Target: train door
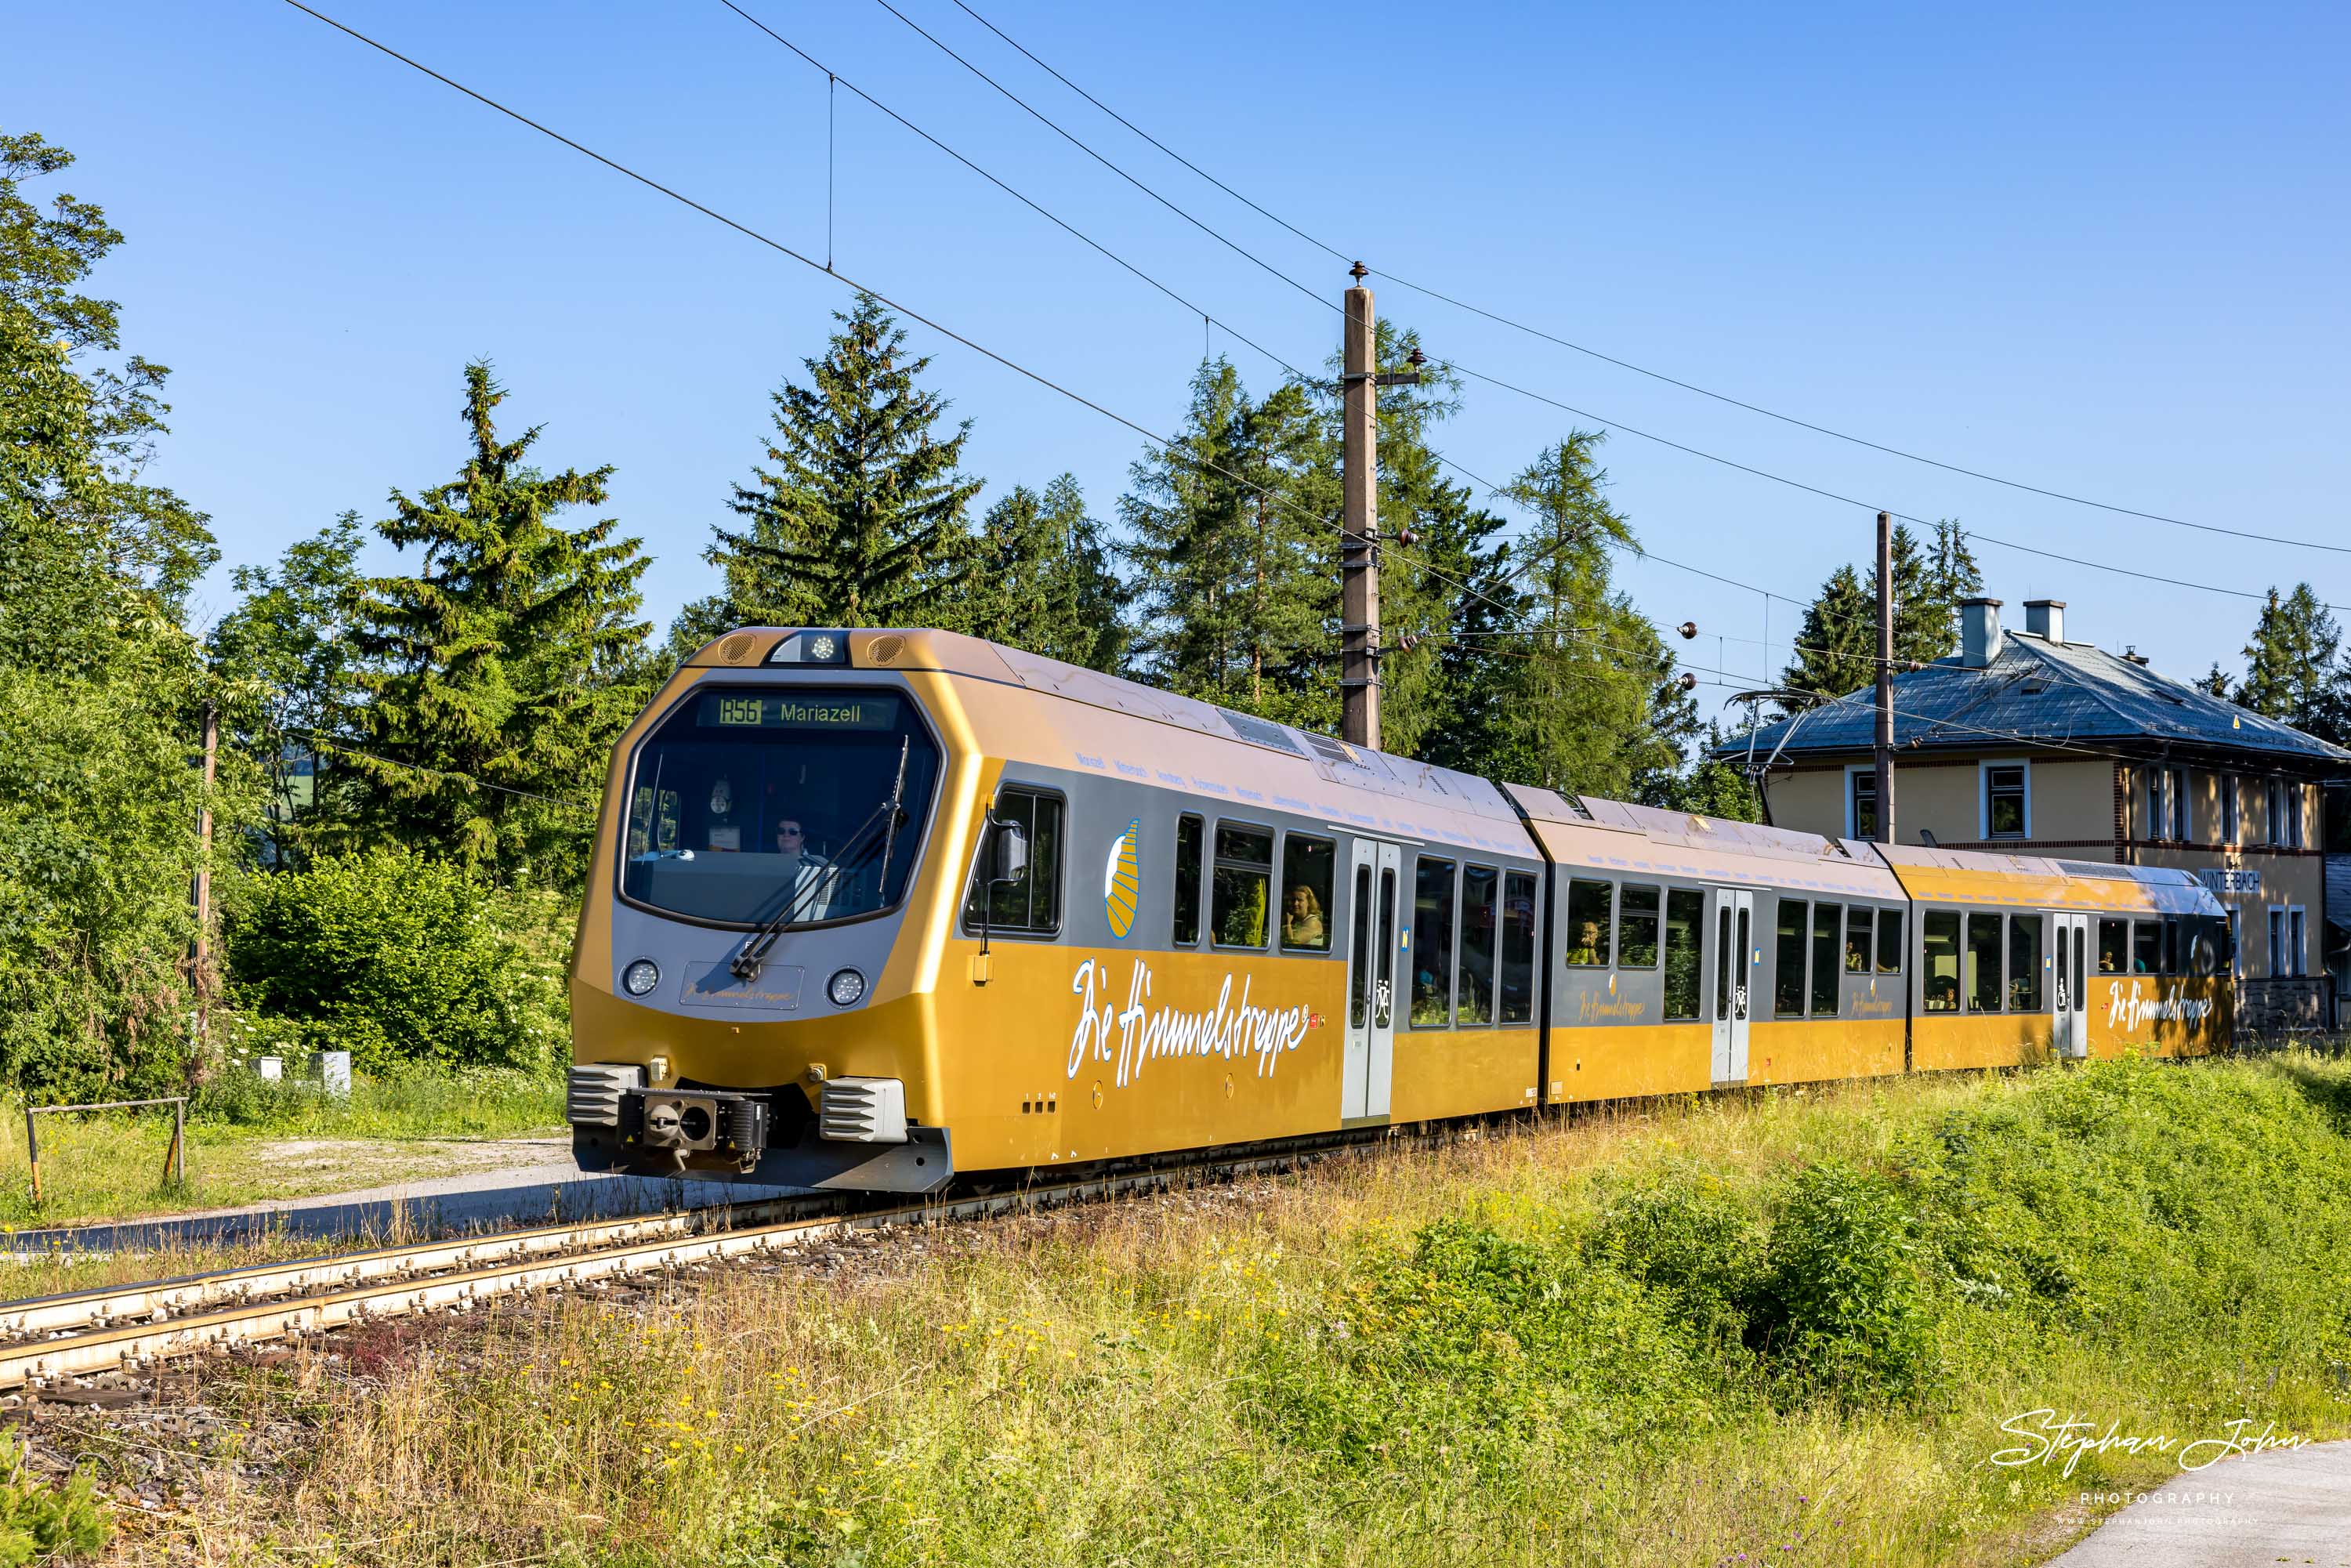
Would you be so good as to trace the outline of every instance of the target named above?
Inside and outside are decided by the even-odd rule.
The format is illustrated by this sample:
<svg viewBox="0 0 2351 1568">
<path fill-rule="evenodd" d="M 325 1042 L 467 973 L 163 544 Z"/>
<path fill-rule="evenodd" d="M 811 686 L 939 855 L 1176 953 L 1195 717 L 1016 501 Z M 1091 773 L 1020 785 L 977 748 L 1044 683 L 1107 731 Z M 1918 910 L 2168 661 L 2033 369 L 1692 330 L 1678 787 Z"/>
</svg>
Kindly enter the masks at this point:
<svg viewBox="0 0 2351 1568">
<path fill-rule="evenodd" d="M 1343 1124 L 1364 1119 L 1385 1119 L 1391 1103 L 1394 1019 L 1398 960 L 1401 851 L 1397 845 L 1357 838 L 1352 846 L 1348 1005 L 1341 1115 Z"/>
<path fill-rule="evenodd" d="M 2054 915 L 2054 944 L 2053 963 L 2054 1021 L 2053 1044 L 2060 1056 L 2075 1059 L 2085 1058 L 2088 1051 L 2087 998 L 2085 993 L 2087 971 L 2086 952 L 2091 935 L 2088 915 L 2061 913 Z"/>
<path fill-rule="evenodd" d="M 1712 1081 L 1717 1084 L 1744 1082 L 1748 1076 L 1750 1002 L 1754 966 L 1755 946 L 1752 927 L 1752 894 L 1747 890 L 1714 889 L 1715 914 Z"/>
</svg>

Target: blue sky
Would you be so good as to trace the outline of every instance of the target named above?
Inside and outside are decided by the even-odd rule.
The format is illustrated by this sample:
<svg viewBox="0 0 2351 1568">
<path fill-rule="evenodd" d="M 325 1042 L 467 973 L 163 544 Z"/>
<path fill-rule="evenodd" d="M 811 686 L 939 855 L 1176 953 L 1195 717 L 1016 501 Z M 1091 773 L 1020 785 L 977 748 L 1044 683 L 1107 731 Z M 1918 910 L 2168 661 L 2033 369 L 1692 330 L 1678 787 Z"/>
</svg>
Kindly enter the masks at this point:
<svg viewBox="0 0 2351 1568">
<path fill-rule="evenodd" d="M 1384 267 L 1643 365 L 1868 438 L 2047 486 L 2199 521 L 2348 545 L 2346 361 L 2351 360 L 2351 98 L 2340 91 L 2351 14 L 2340 6 L 1599 7 L 1196 5 L 1177 11 L 973 0 L 981 13 L 1167 143 L 1310 233 Z M 460 366 L 490 356 L 550 465 L 617 464 L 611 508 L 654 555 L 647 606 L 661 620 L 710 584 L 698 553 L 763 444 L 769 390 L 821 345 L 845 289 L 555 145 L 272 0 L 200 7 L 129 1 L 48 9 L 11 29 L 25 48 L 5 122 L 76 151 L 68 188 L 104 205 L 130 239 L 97 279 L 125 308 L 127 346 L 173 367 L 174 428 L 154 472 L 212 514 L 230 564 L 263 562 L 347 507 L 381 517 L 386 491 L 445 478 L 461 458 Z M 329 13 L 786 243 L 822 256 L 826 232 L 826 78 L 710 0 L 634 5 L 325 0 Z M 840 269 L 1154 429 L 1173 429 L 1203 346 L 1203 323 L 842 91 L 832 214 Z M 2351 557 L 2225 539 L 2026 496 L 1790 428 L 1542 343 L 1378 281 L 1380 314 L 1419 328 L 1435 352 L 1601 415 L 1844 495 L 2058 551 L 2238 590 L 2310 580 L 2325 600 L 2351 605 Z M 1071 147 L 869 0 L 742 3 L 863 89 L 1293 363 L 1316 364 L 1336 346 L 1337 316 L 1199 233 Z M 1692 663 L 1760 674 L 1785 660 L 1796 600 L 1870 546 L 1871 516 L 1617 432 L 1605 448 L 1617 501 L 1649 548 L 1749 586 L 1633 562 L 1622 580 L 1653 618 L 1705 627 Z M 1072 470 L 1105 518 L 1142 444 L 1132 433 L 918 329 L 992 490 Z M 2067 598 L 2073 637 L 2138 647 L 2181 677 L 2236 658 L 2257 606 L 1980 544 L 1991 593 Z M 947 0 L 898 0 L 909 15 L 1109 156 L 1280 270 L 1336 299 L 1343 267 L 1176 166 L 1017 57 Z M 1555 409 L 1474 383 L 1439 443 L 1463 467 L 1499 482 L 1575 421 Z M 1277 369 L 1217 332 L 1253 386 Z M 214 612 L 231 601 L 225 568 L 204 592 Z"/>
</svg>

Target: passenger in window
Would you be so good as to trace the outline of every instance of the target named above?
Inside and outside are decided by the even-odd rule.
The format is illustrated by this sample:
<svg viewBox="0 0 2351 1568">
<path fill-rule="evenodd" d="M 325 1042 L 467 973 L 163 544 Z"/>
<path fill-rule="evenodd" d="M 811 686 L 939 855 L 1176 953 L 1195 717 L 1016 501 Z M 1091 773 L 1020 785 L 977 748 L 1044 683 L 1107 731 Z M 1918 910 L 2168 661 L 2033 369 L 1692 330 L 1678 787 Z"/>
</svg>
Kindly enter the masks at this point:
<svg viewBox="0 0 2351 1568">
<path fill-rule="evenodd" d="M 1578 941 L 1567 952 L 1564 961 L 1567 965 L 1591 967 L 1602 965 L 1605 962 L 1601 946 L 1601 926 L 1597 922 L 1586 921 L 1579 925 Z"/>
<path fill-rule="evenodd" d="M 1314 889 L 1301 884 L 1292 887 L 1283 925 L 1283 942 L 1286 946 L 1321 948 L 1326 944 L 1323 913 Z"/>
</svg>

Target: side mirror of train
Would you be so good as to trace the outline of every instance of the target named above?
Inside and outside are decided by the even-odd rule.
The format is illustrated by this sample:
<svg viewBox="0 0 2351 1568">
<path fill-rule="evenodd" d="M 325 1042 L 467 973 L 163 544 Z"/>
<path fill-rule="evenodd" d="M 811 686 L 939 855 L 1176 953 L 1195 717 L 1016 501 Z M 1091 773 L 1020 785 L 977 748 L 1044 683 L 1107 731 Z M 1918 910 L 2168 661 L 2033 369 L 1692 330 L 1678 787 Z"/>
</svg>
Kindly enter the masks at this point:
<svg viewBox="0 0 2351 1568">
<path fill-rule="evenodd" d="M 1017 822 L 999 820 L 993 822 L 988 876 L 993 883 L 1017 883 L 1025 876 L 1029 864 L 1029 846 L 1025 830 Z"/>
</svg>

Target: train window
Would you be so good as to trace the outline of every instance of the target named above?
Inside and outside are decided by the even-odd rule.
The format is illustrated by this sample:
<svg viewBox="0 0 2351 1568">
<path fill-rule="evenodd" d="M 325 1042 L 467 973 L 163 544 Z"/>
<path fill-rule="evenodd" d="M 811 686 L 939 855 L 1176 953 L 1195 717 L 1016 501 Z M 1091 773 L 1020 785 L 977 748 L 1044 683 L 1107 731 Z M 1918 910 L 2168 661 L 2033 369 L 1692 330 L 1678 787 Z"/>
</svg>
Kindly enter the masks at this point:
<svg viewBox="0 0 2351 1568">
<path fill-rule="evenodd" d="M 1866 975 L 1870 969 L 1873 956 L 1874 920 L 1875 911 L 1868 906 L 1855 905 L 1848 908 L 1844 967 L 1848 974 Z"/>
<path fill-rule="evenodd" d="M 2227 964 L 2228 927 L 2225 918 L 2190 917 L 2187 923 L 2187 938 L 2189 948 L 2189 970 L 2198 977 L 2210 977 L 2220 973 Z"/>
<path fill-rule="evenodd" d="M 1813 905 L 1810 999 L 1812 1015 L 1818 1017 L 1832 1017 L 1837 1015 L 1840 989 L 1839 939 L 1844 918 L 1843 906 L 1830 902 Z"/>
<path fill-rule="evenodd" d="M 1375 950 L 1376 974 L 1373 993 L 1373 1027 L 1377 1030 L 1391 1030 L 1393 1021 L 1394 979 L 1394 958 L 1398 945 L 1392 935 L 1395 930 L 1397 873 L 1384 866 L 1380 872 L 1378 909 L 1374 946 Z"/>
<path fill-rule="evenodd" d="M 2097 923 L 2098 973 L 2116 974 L 2126 972 L 2128 966 L 2128 921 L 2118 918 L 2101 918 Z"/>
<path fill-rule="evenodd" d="M 1499 1020 L 1505 1025 L 1530 1023 L 1533 1019 L 1536 939 L 1537 881 L 1532 875 L 1510 872 L 1504 878 L 1502 918 L 1503 925 L 1499 971 Z"/>
<path fill-rule="evenodd" d="M 2039 1012 L 2043 1006 L 2043 917 L 2037 915 L 2013 915 L 2009 917 L 2009 1009 L 2013 1012 Z"/>
<path fill-rule="evenodd" d="M 1923 989 L 1923 1009 L 1931 1012 L 1955 1012 L 1960 1009 L 1960 916 L 1957 911 L 1929 910 L 1924 914 L 1922 925 Z"/>
<path fill-rule="evenodd" d="M 1370 988 L 1370 935 L 1372 919 L 1371 867 L 1365 863 L 1356 866 L 1352 903 L 1353 941 L 1350 966 L 1350 1029 L 1362 1030 L 1369 1025 L 1368 1002 Z"/>
<path fill-rule="evenodd" d="M 2166 975 L 2177 975 L 2183 972 L 2179 922 L 2178 916 L 2167 915 L 2162 918 L 2162 967 L 2160 972 Z"/>
<path fill-rule="evenodd" d="M 1458 960 L 1456 1006 L 1458 1021 L 1462 1024 L 1489 1024 L 1495 1020 L 1493 991 L 1497 931 L 1496 900 L 1500 873 L 1494 868 L 1470 864 L 1463 872 L 1461 925 Z"/>
<path fill-rule="evenodd" d="M 1178 818 L 1175 834 L 1173 940 L 1178 944 L 1196 945 L 1200 936 L 1202 864 L 1204 821 L 1199 815 L 1186 813 Z"/>
<path fill-rule="evenodd" d="M 1619 969 L 1654 969 L 1658 960 L 1659 889 L 1654 885 L 1626 884 L 1622 888 L 1619 900 L 1617 957 Z"/>
<path fill-rule="evenodd" d="M 1902 971 L 1905 957 L 1904 940 L 1905 915 L 1903 911 L 1883 909 L 1877 912 L 1876 967 L 1879 974 L 1897 974 Z"/>
<path fill-rule="evenodd" d="M 2159 925 L 2154 920 L 2133 922 L 2133 955 L 2132 972 L 2139 974 L 2156 974 L 2160 970 L 2161 932 Z"/>
<path fill-rule="evenodd" d="M 1059 930 L 1061 916 L 1061 863 L 1064 803 L 1060 797 L 1029 790 L 1008 789 L 1000 790 L 990 815 L 995 821 L 1015 823 L 1025 832 L 1029 846 L 1027 864 L 1019 879 L 1005 883 L 989 883 L 983 871 L 975 874 L 963 915 L 967 930 L 977 935 L 985 925 L 991 935 L 1050 936 Z M 983 869 L 992 862 L 992 845 L 984 840 L 978 863 Z"/>
<path fill-rule="evenodd" d="M 1263 949 L 1268 936 L 1273 839 L 1270 830 L 1220 821 L 1217 826 L 1211 901 L 1211 925 L 1215 946 Z"/>
<path fill-rule="evenodd" d="M 2002 983 L 2001 917 L 1998 914 L 1970 913 L 1967 918 L 1968 1011 L 1974 1012 L 2000 1012 L 2002 1007 Z"/>
<path fill-rule="evenodd" d="M 1284 838 L 1281 945 L 1287 950 L 1326 952 L 1330 951 L 1336 845 L 1331 840 L 1291 832 Z"/>
<path fill-rule="evenodd" d="M 1705 894 L 1698 890 L 1669 889 L 1667 893 L 1663 938 L 1664 977 L 1664 1018 L 1669 1020 L 1692 1020 L 1700 1018 Z"/>
<path fill-rule="evenodd" d="M 1610 925 L 1613 883 L 1570 879 L 1563 962 L 1570 967 L 1606 967 L 1610 961 Z"/>
<path fill-rule="evenodd" d="M 1804 1009 L 1805 984 L 1805 945 L 1808 906 L 1804 901 L 1782 897 L 1778 903 L 1774 981 L 1774 1014 L 1782 1017 L 1802 1017 Z"/>
<path fill-rule="evenodd" d="M 1719 925 L 1717 941 L 1717 977 L 1715 1019 L 1719 1021 L 1729 1019 L 1734 953 L 1740 958 L 1742 974 L 1745 942 L 1733 946 L 1731 925 L 1732 915 L 1729 904 L 1727 900 L 1719 909 Z"/>
<path fill-rule="evenodd" d="M 1451 1024 L 1452 954 L 1456 885 L 1454 861 L 1418 856 L 1416 862 L 1415 900 L 1412 919 L 1412 961 L 1410 1025 L 1416 1028 L 1444 1028 Z"/>
</svg>

